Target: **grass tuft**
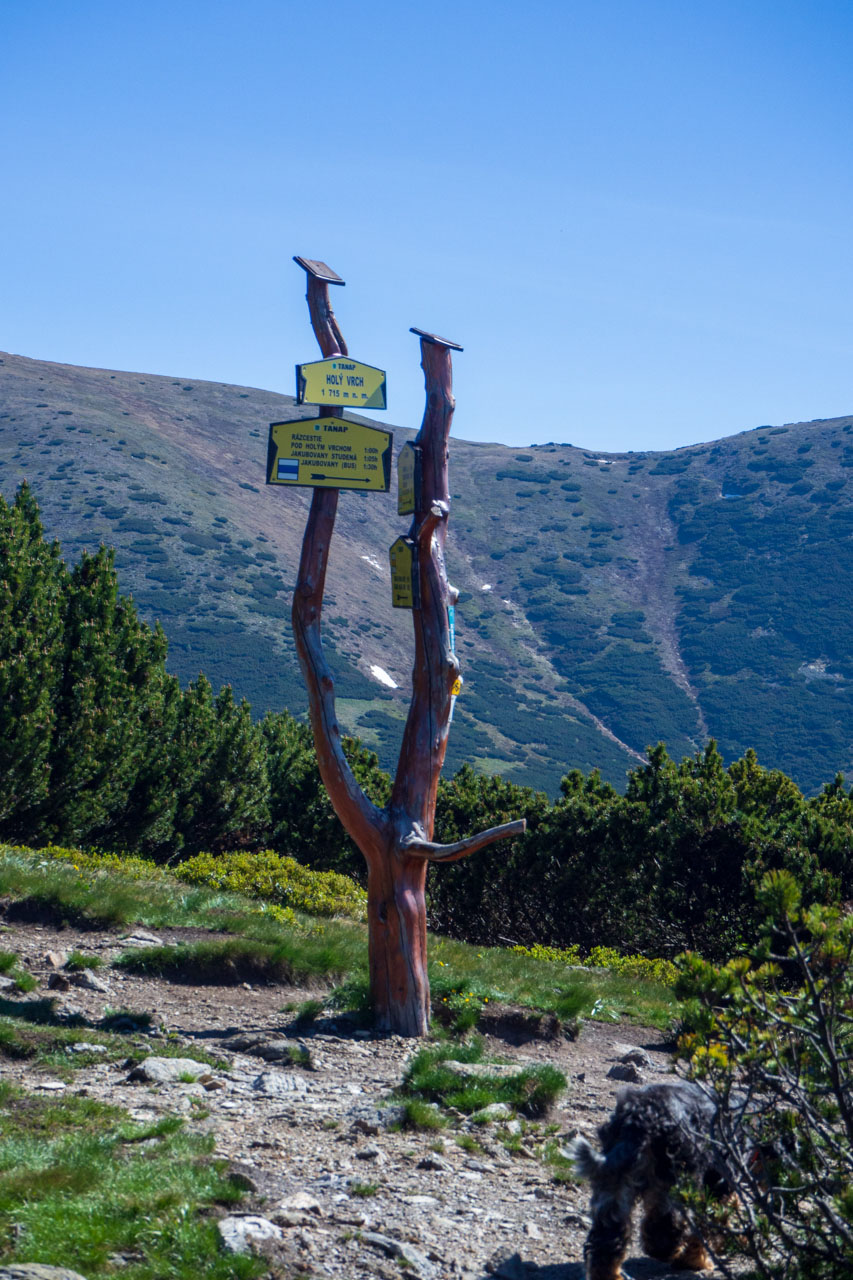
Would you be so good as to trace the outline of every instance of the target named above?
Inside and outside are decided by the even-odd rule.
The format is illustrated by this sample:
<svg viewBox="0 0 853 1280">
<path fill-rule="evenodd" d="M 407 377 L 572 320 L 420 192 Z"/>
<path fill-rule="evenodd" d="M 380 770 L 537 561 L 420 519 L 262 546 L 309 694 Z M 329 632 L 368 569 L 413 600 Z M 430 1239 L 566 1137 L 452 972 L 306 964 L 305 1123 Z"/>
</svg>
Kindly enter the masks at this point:
<svg viewBox="0 0 853 1280">
<path fill-rule="evenodd" d="M 405 1100 L 403 1104 L 404 1112 L 401 1124 L 403 1129 L 428 1132 L 441 1130 L 446 1127 L 448 1121 L 434 1102 L 428 1102 L 421 1099 L 412 1097 Z"/>
<path fill-rule="evenodd" d="M 457 1134 L 454 1140 L 457 1146 L 471 1154 L 483 1154 L 483 1148 L 476 1138 L 469 1134 Z"/>
<path fill-rule="evenodd" d="M 129 972 L 163 977 L 178 982 L 225 985 L 247 982 L 294 983 L 331 972 L 335 961 L 334 950 L 319 938 L 283 937 L 275 944 L 246 937 L 167 946 L 137 948 L 118 957 L 116 966 Z"/>
<path fill-rule="evenodd" d="M 13 980 L 17 989 L 22 992 L 26 993 L 35 989 L 39 985 L 33 976 L 19 967 L 18 957 L 15 953 L 7 951 L 0 951 L 0 973 Z"/>
<path fill-rule="evenodd" d="M 80 972 L 86 970 L 92 970 L 100 968 L 104 966 L 104 962 L 102 958 L 94 955 L 81 952 L 77 950 L 72 950 L 65 965 L 65 969 L 72 972 Z"/>
<path fill-rule="evenodd" d="M 124 1033 L 150 1030 L 153 1024 L 153 1019 L 151 1014 L 145 1011 L 138 1011 L 123 1009 L 108 1009 L 100 1021 L 99 1026 L 104 1030 Z"/>
<path fill-rule="evenodd" d="M 325 1006 L 323 1000 L 313 999 L 309 999 L 300 1003 L 296 1008 L 296 1017 L 293 1024 L 298 1028 L 308 1026 L 314 1023 L 323 1012 Z"/>
<path fill-rule="evenodd" d="M 555 1137 L 550 1137 L 546 1140 L 542 1153 L 543 1160 L 550 1168 L 552 1180 L 556 1183 L 577 1184 L 581 1181 L 576 1172 L 574 1163 Z"/>
<path fill-rule="evenodd" d="M 460 1074 L 445 1065 L 446 1061 L 484 1066 L 482 1041 L 475 1039 L 467 1044 L 447 1043 L 423 1049 L 412 1059 L 405 1074 L 402 1089 L 404 1097 L 437 1103 L 440 1107 L 453 1109 L 469 1115 L 495 1102 L 502 1102 L 529 1116 L 543 1116 L 566 1086 L 566 1080 L 562 1073 L 548 1065 L 524 1068 L 509 1075 L 490 1075 L 472 1071 L 470 1075 Z"/>
</svg>

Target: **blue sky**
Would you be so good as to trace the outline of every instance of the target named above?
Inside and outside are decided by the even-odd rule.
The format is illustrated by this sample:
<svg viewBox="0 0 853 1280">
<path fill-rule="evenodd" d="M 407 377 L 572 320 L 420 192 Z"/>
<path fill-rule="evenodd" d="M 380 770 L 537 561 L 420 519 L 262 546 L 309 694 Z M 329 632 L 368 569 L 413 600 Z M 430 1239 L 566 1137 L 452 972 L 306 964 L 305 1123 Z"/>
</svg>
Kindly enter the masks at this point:
<svg viewBox="0 0 853 1280">
<path fill-rule="evenodd" d="M 458 437 L 519 445 L 554 440 L 605 450 L 672 448 L 758 426 L 852 413 L 853 259 L 851 254 L 853 6 L 841 3 L 746 0 L 634 0 L 427 3 L 190 0 L 3 0 L 0 48 L 0 244 L 0 348 L 50 360 L 241 383 L 293 393 L 295 361 L 317 359 L 294 253 L 324 259 L 348 281 L 333 297 L 352 355 L 388 370 L 389 423 L 418 426 L 424 389 L 411 324 L 443 334 L 466 347 L 454 360 Z"/>
</svg>

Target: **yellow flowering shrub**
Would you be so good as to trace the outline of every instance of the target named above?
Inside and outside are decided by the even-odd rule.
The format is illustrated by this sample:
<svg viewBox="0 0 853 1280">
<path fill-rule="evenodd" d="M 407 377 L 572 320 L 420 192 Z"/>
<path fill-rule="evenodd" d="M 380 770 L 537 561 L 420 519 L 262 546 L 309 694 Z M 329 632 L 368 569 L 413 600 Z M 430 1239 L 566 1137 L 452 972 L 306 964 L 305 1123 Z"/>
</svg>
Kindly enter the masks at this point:
<svg viewBox="0 0 853 1280">
<path fill-rule="evenodd" d="M 282 924 L 297 924 L 296 912 L 322 917 L 339 916 L 360 921 L 366 918 L 366 893 L 353 881 L 340 873 L 311 871 L 291 858 L 266 850 L 259 853 L 243 852 L 218 855 L 203 853 L 175 867 L 166 868 L 139 856 L 97 851 L 87 851 L 49 844 L 37 850 L 17 845 L 10 852 L 67 863 L 79 872 L 114 872 L 132 880 L 178 880 L 191 885 L 239 894 L 258 900 L 257 912 Z"/>
<path fill-rule="evenodd" d="M 167 873 L 165 869 L 152 861 L 139 856 L 97 851 L 85 851 L 73 848 L 51 844 L 35 849 L 23 846 L 13 846 L 10 852 L 37 856 L 72 864 L 77 870 L 116 871 L 133 880 L 145 880 L 163 878 Z"/>
<path fill-rule="evenodd" d="M 292 858 L 269 850 L 257 852 L 235 852 L 218 855 L 202 853 L 173 868 L 173 875 L 187 883 L 232 891 L 315 916 L 340 916 L 357 920 L 366 919 L 367 894 L 352 879 L 340 873 L 312 871 Z"/>
<path fill-rule="evenodd" d="M 577 944 L 564 949 L 534 943 L 530 948 L 519 945 L 512 947 L 513 952 L 547 962 L 576 966 L 604 968 L 617 973 L 640 978 L 673 987 L 678 975 L 675 965 L 670 961 L 637 955 L 622 955 L 613 948 L 596 946 L 584 957 Z"/>
</svg>

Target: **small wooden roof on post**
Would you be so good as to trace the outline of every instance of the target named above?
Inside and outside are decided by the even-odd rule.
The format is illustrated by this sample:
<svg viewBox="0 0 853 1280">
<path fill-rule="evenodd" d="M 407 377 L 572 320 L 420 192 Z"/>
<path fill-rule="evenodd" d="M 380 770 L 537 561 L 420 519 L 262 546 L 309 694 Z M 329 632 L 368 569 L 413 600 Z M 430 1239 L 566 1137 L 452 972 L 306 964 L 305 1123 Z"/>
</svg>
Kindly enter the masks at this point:
<svg viewBox="0 0 853 1280">
<path fill-rule="evenodd" d="M 421 337 L 422 341 L 449 349 L 456 350 L 461 352 L 465 349 L 458 344 L 452 341 L 426 331 L 412 326 L 409 331 Z"/>
</svg>

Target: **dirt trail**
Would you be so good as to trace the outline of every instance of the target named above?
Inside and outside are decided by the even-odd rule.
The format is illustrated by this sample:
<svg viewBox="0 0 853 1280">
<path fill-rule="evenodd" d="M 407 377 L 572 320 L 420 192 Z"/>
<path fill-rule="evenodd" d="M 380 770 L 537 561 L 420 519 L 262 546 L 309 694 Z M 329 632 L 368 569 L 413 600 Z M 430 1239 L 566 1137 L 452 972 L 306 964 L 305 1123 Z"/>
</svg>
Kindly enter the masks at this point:
<svg viewBox="0 0 853 1280">
<path fill-rule="evenodd" d="M 95 1024 L 109 1009 L 151 1014 L 154 1031 L 134 1034 L 135 1057 L 155 1056 L 165 1041 L 212 1050 L 221 1062 L 202 1082 L 130 1083 L 128 1061 L 105 1058 L 61 1081 L 47 1068 L 0 1058 L 0 1077 L 33 1090 L 83 1094 L 121 1105 L 141 1120 L 166 1112 L 181 1112 L 193 1129 L 214 1133 L 217 1153 L 233 1164 L 250 1192 L 240 1212 L 267 1215 L 278 1223 L 280 1238 L 270 1249 L 270 1280 L 286 1280 L 297 1275 L 399 1280 L 402 1259 L 409 1259 L 405 1272 L 425 1279 L 582 1280 L 582 1248 L 588 1225 L 588 1193 L 585 1186 L 554 1182 L 551 1167 L 541 1159 L 544 1133 L 525 1132 L 518 1152 L 510 1153 L 496 1140 L 494 1127 L 464 1126 L 454 1134 L 395 1132 L 382 1127 L 381 1113 L 418 1043 L 359 1030 L 345 1017 L 322 1016 L 309 1030 L 299 1029 L 282 1007 L 319 994 L 275 986 L 193 986 L 127 975 L 106 966 L 129 944 L 120 934 L 13 924 L 3 931 L 3 949 L 15 951 L 40 987 L 27 995 L 4 994 L 4 1009 L 24 1019 L 28 1003 L 55 995 L 57 1016 L 77 1015 Z M 576 1041 L 527 1039 L 516 1029 L 489 1036 L 488 1050 L 518 1064 L 550 1062 L 565 1073 L 569 1088 L 548 1120 L 562 1144 L 579 1132 L 591 1135 L 607 1115 L 622 1084 L 607 1074 L 631 1046 L 643 1046 L 648 1056 L 645 1080 L 664 1075 L 672 1067 L 659 1033 L 626 1024 L 587 1023 Z M 93 972 L 105 990 L 47 988 L 56 971 L 49 956 L 75 949 L 100 956 L 106 965 Z M 668 1280 L 670 1270 L 643 1257 L 635 1245 L 626 1268 L 633 1280 Z M 281 1054 L 294 1045 L 307 1051 L 310 1065 L 296 1068 Z M 156 930 L 156 937 L 169 942 L 186 931 Z"/>
</svg>

